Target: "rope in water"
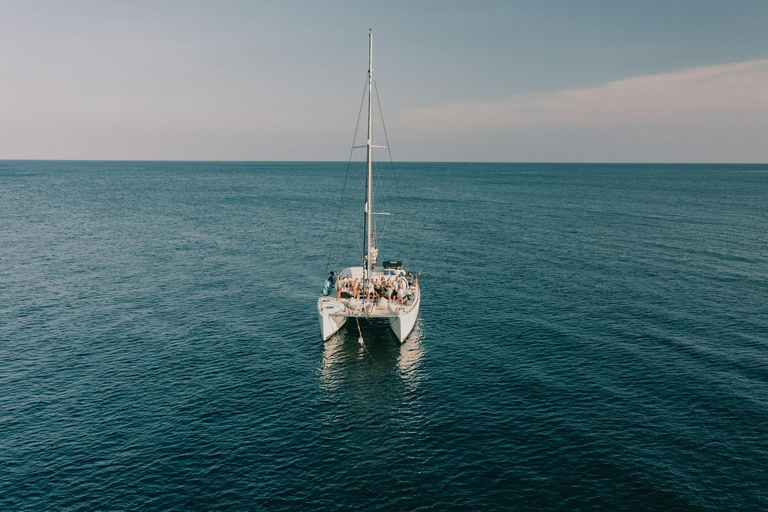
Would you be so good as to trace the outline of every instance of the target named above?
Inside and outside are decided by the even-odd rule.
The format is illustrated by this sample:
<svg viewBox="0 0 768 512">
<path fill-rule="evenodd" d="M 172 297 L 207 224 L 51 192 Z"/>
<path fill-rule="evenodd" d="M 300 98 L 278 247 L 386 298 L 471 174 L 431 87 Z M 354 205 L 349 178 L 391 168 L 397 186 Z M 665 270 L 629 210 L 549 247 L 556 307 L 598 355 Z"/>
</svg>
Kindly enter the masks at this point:
<svg viewBox="0 0 768 512">
<path fill-rule="evenodd" d="M 367 354 L 373 359 L 375 364 L 375 360 L 365 344 L 362 334 L 362 330 L 361 330 L 358 317 L 355 317 L 359 333 L 359 337 L 358 340 L 360 344 Z"/>
</svg>

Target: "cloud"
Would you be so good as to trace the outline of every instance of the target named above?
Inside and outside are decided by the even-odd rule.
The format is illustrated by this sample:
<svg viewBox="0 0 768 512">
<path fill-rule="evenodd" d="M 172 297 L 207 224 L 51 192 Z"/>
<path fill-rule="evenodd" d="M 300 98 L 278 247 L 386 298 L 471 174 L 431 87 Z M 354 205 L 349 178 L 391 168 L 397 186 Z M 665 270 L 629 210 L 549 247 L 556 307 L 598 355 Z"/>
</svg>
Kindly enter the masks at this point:
<svg viewBox="0 0 768 512">
<path fill-rule="evenodd" d="M 768 128 L 768 60 L 754 60 L 732 64 L 692 68 L 670 73 L 633 77 L 612 82 L 594 88 L 516 95 L 497 102 L 464 102 L 405 111 L 398 120 L 414 147 L 445 160 L 467 161 L 628 162 L 768 162 L 768 144 L 764 141 Z M 417 158 L 418 154 L 412 150 L 404 158 Z"/>
<path fill-rule="evenodd" d="M 463 102 L 428 108 L 413 109 L 402 113 L 402 122 L 416 128 L 433 127 L 466 129 L 514 127 L 566 126 L 570 125 L 591 126 L 603 124 L 670 123 L 675 124 L 697 122 L 768 118 L 768 59 L 724 65 L 692 68 L 670 73 L 633 77 L 611 82 L 595 88 L 518 95 L 496 102 Z"/>
</svg>

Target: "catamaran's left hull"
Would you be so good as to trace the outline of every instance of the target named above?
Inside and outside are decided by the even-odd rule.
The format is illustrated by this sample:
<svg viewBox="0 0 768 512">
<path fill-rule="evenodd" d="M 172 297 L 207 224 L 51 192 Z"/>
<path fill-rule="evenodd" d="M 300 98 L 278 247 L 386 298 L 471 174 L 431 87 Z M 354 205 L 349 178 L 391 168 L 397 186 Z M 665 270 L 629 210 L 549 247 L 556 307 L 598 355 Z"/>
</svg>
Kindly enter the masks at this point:
<svg viewBox="0 0 768 512">
<path fill-rule="evenodd" d="M 321 327 L 322 336 L 324 341 L 329 338 L 345 325 L 348 316 L 340 316 L 333 313 L 338 313 L 340 309 L 340 305 L 334 299 L 327 297 L 321 297 L 318 301 L 318 310 Z"/>
<path fill-rule="evenodd" d="M 329 338 L 339 330 L 346 324 L 347 318 L 345 317 L 332 317 L 328 315 L 320 315 L 321 327 L 324 341 Z"/>
</svg>

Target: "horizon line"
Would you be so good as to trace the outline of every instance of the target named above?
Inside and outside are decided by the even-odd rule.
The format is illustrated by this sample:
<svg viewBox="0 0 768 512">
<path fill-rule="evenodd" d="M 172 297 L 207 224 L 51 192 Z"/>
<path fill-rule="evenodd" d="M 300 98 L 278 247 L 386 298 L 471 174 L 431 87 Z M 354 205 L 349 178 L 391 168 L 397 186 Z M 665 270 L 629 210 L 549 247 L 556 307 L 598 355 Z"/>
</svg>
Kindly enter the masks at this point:
<svg viewBox="0 0 768 512">
<path fill-rule="evenodd" d="M 415 163 L 478 164 L 573 164 L 596 165 L 753 165 L 757 166 L 768 165 L 768 162 L 708 162 L 682 161 L 678 162 L 642 161 L 479 161 L 423 160 L 397 160 L 392 163 Z M 181 159 L 91 159 L 21 158 L 0 158 L 0 162 L 126 162 L 189 163 L 321 163 L 349 163 L 345 160 L 275 160 L 271 159 L 259 160 L 234 160 L 202 159 L 193 160 Z"/>
</svg>

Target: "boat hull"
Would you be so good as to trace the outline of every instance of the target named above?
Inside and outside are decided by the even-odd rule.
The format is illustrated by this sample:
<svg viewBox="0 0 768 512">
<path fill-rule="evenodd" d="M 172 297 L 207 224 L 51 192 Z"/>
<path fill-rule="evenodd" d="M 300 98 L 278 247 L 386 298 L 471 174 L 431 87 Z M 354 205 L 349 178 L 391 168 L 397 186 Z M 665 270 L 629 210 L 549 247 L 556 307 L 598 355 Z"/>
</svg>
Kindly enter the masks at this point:
<svg viewBox="0 0 768 512">
<path fill-rule="evenodd" d="M 410 335 L 415 325 L 418 315 L 420 304 L 420 294 L 417 294 L 415 304 L 411 309 L 406 311 L 395 317 L 390 319 L 390 327 L 401 343 Z"/>
<path fill-rule="evenodd" d="M 318 311 L 323 341 L 328 339 L 346 324 L 348 316 L 336 314 L 344 308 L 334 299 L 327 297 L 321 297 L 318 301 Z"/>
<path fill-rule="evenodd" d="M 371 303 L 361 304 L 354 304 L 348 300 L 329 297 L 319 297 L 318 302 L 318 313 L 324 342 L 342 328 L 350 318 L 355 318 L 369 320 L 386 320 L 399 341 L 403 342 L 413 330 L 418 316 L 420 305 L 420 294 L 417 290 L 413 304 L 406 306 L 391 304 L 384 306 Z"/>
</svg>

